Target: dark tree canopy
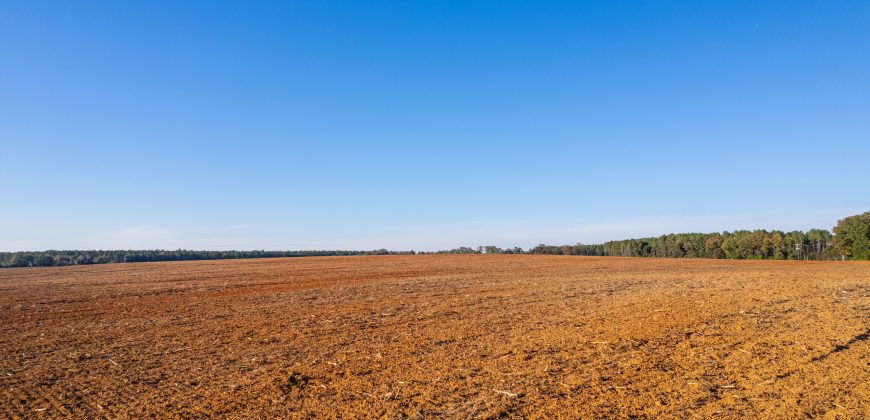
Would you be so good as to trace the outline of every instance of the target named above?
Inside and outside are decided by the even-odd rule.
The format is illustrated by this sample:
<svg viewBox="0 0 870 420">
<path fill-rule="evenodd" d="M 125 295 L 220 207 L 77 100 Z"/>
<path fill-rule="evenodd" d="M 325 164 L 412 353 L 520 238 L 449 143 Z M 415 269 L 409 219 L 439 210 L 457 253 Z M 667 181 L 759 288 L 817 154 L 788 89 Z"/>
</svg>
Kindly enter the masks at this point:
<svg viewBox="0 0 870 420">
<path fill-rule="evenodd" d="M 839 220 L 837 224 L 834 228 L 834 245 L 840 254 L 856 260 L 870 260 L 870 212 L 866 212 L 862 214 L 849 217 Z"/>
</svg>

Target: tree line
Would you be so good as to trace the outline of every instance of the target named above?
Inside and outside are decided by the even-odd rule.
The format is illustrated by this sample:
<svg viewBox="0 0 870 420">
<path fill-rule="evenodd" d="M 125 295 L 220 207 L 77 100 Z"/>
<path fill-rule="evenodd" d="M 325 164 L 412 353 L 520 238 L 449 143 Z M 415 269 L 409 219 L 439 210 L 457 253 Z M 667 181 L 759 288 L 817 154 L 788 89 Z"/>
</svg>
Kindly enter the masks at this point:
<svg viewBox="0 0 870 420">
<path fill-rule="evenodd" d="M 687 233 L 662 235 L 658 237 L 609 241 L 602 244 L 586 245 L 581 244 L 560 246 L 540 245 L 528 251 L 535 254 L 647 257 L 738 259 L 812 260 L 837 260 L 841 259 L 870 260 L 870 212 L 840 219 L 832 232 L 824 229 L 812 229 L 806 232 L 798 231 L 786 232 L 775 230 L 745 230 L 717 233 Z"/>
<path fill-rule="evenodd" d="M 839 259 L 839 255 L 833 249 L 833 237 L 829 231 L 814 229 L 807 232 L 794 231 L 790 232 L 759 230 L 752 231 L 744 230 L 732 232 L 712 233 L 687 233 L 662 235 L 657 237 L 611 241 L 595 245 L 554 246 L 540 245 L 532 249 L 532 253 L 543 254 L 617 256 L 636 257 L 759 259 L 797 259 L 820 260 Z"/>
<path fill-rule="evenodd" d="M 256 251 L 132 250 L 53 250 L 33 252 L 0 252 L 0 267 L 25 267 L 56 266 L 136 262 L 292 257 L 325 256 L 440 254 L 526 254 L 690 258 L 739 259 L 812 260 L 837 260 L 841 259 L 870 260 L 870 212 L 840 219 L 832 232 L 824 229 L 812 229 L 806 232 L 798 231 L 786 232 L 775 230 L 742 230 L 718 233 L 688 233 L 668 234 L 657 237 L 609 241 L 602 244 L 550 245 L 539 245 L 528 250 L 518 247 L 504 249 L 494 246 L 465 247 L 433 252 L 393 251 L 382 249 L 367 251 L 342 251 L 320 250 L 292 251 Z"/>
<path fill-rule="evenodd" d="M 243 251 L 199 251 L 178 249 L 180 250 L 53 250 L 33 252 L 0 252 L 0 267 L 26 267 L 79 265 L 113 263 L 200 260 L 289 257 L 332 256 L 374 255 L 395 255 L 414 254 L 414 251 L 391 251 L 384 249 L 365 251 L 304 250 L 300 251 L 267 251 L 263 250 Z"/>
</svg>

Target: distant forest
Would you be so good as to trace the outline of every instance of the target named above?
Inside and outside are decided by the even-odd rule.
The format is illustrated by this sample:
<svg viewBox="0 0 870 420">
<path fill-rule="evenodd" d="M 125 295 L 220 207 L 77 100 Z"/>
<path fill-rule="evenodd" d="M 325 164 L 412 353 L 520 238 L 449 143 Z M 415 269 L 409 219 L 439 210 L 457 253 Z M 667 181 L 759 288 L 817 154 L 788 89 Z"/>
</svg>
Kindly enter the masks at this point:
<svg viewBox="0 0 870 420">
<path fill-rule="evenodd" d="M 762 230 L 715 233 L 691 233 L 669 234 L 657 237 L 611 241 L 602 244 L 586 245 L 581 244 L 557 246 L 540 245 L 532 249 L 530 253 L 541 254 L 610 256 L 686 258 L 741 259 L 765 259 L 822 260 L 841 259 L 840 255 L 833 246 L 833 236 L 830 231 L 814 229 L 807 232 L 787 232 Z"/>
<path fill-rule="evenodd" d="M 608 256 L 690 258 L 739 259 L 812 260 L 838 260 L 843 259 L 870 260 L 870 211 L 865 213 L 840 220 L 831 232 L 823 229 L 812 229 L 806 232 L 796 231 L 789 232 L 760 230 L 713 233 L 691 233 L 669 234 L 657 237 L 611 241 L 602 244 L 586 245 L 581 244 L 557 246 L 541 245 L 531 249 L 529 253 L 540 254 Z"/>
<path fill-rule="evenodd" d="M 839 220 L 833 231 L 813 229 L 806 232 L 796 231 L 789 232 L 760 230 L 713 233 L 690 233 L 668 234 L 657 237 L 611 241 L 600 244 L 586 245 L 582 244 L 555 246 L 542 244 L 527 250 L 518 247 L 503 249 L 495 246 L 463 247 L 444 251 L 428 252 L 376 250 L 368 251 L 209 251 L 175 250 L 76 250 L 25 252 L 0 252 L 0 267 L 26 267 L 78 265 L 112 263 L 226 259 L 325 256 L 437 254 L 480 254 L 484 253 L 648 257 L 732 259 L 817 260 L 870 260 L 870 211 Z"/>
<path fill-rule="evenodd" d="M 414 251 L 389 251 L 384 249 L 369 251 L 342 251 L 322 250 L 300 251 L 266 251 L 262 250 L 246 251 L 199 251 L 178 249 L 180 250 L 53 250 L 33 252 L 0 252 L 0 267 L 61 266 L 112 263 L 174 261 L 230 259 L 265 258 L 296 257 L 327 256 L 380 255 L 391 255 L 414 254 Z"/>
</svg>

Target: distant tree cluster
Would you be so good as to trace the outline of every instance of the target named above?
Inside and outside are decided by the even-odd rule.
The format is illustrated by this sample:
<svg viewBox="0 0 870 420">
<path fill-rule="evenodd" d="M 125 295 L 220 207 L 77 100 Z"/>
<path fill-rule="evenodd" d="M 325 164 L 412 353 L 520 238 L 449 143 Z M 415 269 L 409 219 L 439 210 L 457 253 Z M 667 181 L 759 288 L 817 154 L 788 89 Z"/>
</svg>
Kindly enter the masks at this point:
<svg viewBox="0 0 870 420">
<path fill-rule="evenodd" d="M 520 254 L 527 253 L 522 248 L 518 247 L 503 249 L 493 245 L 487 246 L 478 246 L 477 248 L 463 247 L 448 250 L 444 250 L 429 252 L 419 252 L 422 254 Z"/>
<path fill-rule="evenodd" d="M 833 259 L 837 257 L 832 248 L 832 236 L 829 231 L 816 229 L 805 232 L 796 231 L 790 232 L 760 230 L 750 231 L 743 230 L 739 231 L 707 234 L 693 233 L 663 235 L 659 237 L 606 242 L 603 246 L 604 255 L 619 256 L 688 258 L 769 259 L 799 259 L 822 260 Z"/>
<path fill-rule="evenodd" d="M 444 250 L 429 252 L 419 252 L 425 254 L 482 254 L 482 247 L 478 247 L 477 249 L 463 246 L 458 248 L 448 250 Z"/>
<path fill-rule="evenodd" d="M 605 256 L 604 245 L 599 244 L 591 245 L 585 245 L 581 244 L 571 245 L 554 246 L 541 244 L 529 250 L 529 253 L 534 254 L 561 255 L 573 255 L 596 256 Z"/>
<path fill-rule="evenodd" d="M 381 255 L 393 255 L 414 254 L 414 251 L 390 251 L 383 249 L 368 251 L 340 251 L 318 250 L 294 251 L 204 251 L 182 250 L 91 250 L 87 251 L 73 250 L 53 250 L 34 252 L 0 252 L 0 267 L 31 267 L 81 265 L 111 263 L 203 260 L 257 258 L 324 256 Z"/>
</svg>

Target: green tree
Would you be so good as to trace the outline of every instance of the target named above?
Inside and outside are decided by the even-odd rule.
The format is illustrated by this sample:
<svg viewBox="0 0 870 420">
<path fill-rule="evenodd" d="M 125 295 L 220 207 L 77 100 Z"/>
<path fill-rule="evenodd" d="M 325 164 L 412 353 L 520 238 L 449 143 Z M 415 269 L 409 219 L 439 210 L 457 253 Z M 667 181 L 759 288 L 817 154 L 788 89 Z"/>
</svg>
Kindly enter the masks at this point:
<svg viewBox="0 0 870 420">
<path fill-rule="evenodd" d="M 728 259 L 740 259 L 744 257 L 740 251 L 739 242 L 738 236 L 734 235 L 735 236 L 730 236 L 723 240 L 722 249 Z"/>
<path fill-rule="evenodd" d="M 723 242 L 722 235 L 714 234 L 707 238 L 705 242 L 705 249 L 706 253 L 709 258 L 720 259 L 725 258 L 725 253 L 722 248 Z"/>
<path fill-rule="evenodd" d="M 494 245 L 484 246 L 484 252 L 487 254 L 499 254 L 504 253 L 502 249 Z"/>
<path fill-rule="evenodd" d="M 870 212 L 866 212 L 862 214 L 849 217 L 839 220 L 837 224 L 834 228 L 834 246 L 840 254 L 856 260 L 870 260 Z"/>
<path fill-rule="evenodd" d="M 37 265 L 45 267 L 54 265 L 54 258 L 52 255 L 46 254 L 41 254 L 36 260 Z"/>
</svg>

